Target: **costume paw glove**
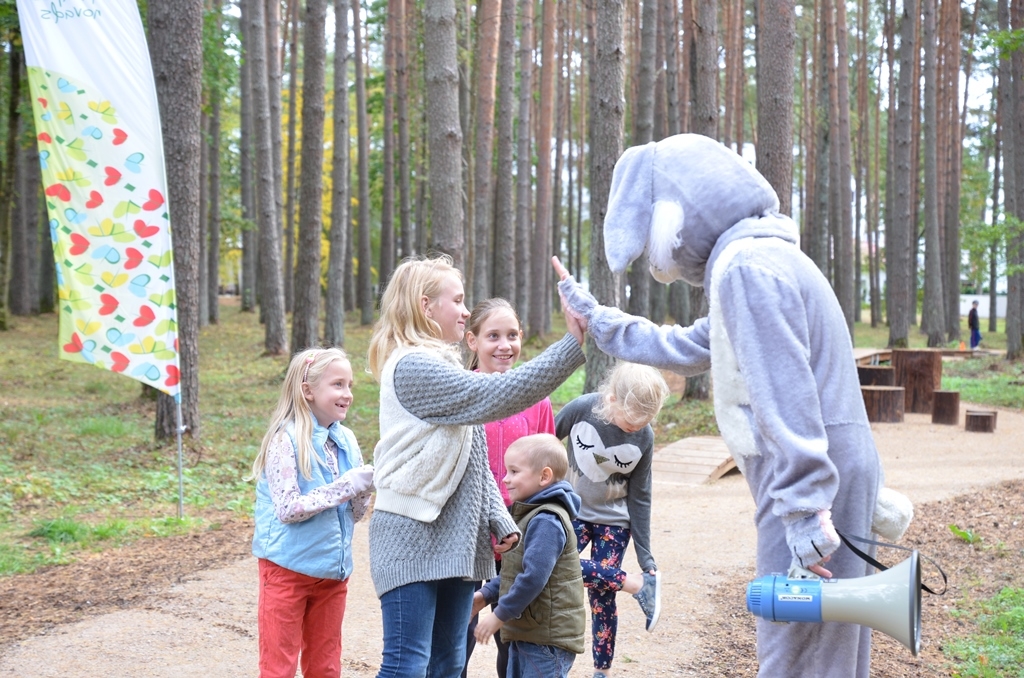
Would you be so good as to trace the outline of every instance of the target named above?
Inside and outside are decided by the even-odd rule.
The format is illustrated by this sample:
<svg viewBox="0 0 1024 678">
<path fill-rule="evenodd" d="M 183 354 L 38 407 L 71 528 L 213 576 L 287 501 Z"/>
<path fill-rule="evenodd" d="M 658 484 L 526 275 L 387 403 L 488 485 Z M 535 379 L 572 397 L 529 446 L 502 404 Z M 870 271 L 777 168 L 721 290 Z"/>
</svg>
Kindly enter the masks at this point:
<svg viewBox="0 0 1024 678">
<path fill-rule="evenodd" d="M 597 300 L 570 276 L 566 279 L 559 282 L 558 285 L 559 293 L 565 301 L 566 308 L 572 313 L 579 318 L 588 321 L 595 308 L 599 305 Z"/>
<path fill-rule="evenodd" d="M 824 509 L 815 513 L 797 513 L 783 518 L 786 528 L 786 539 L 793 557 L 793 563 L 805 568 L 820 563 L 837 549 L 841 542 L 832 523 L 830 510 Z"/>
<path fill-rule="evenodd" d="M 364 465 L 345 472 L 339 479 L 339 482 L 347 482 L 351 487 L 353 496 L 366 492 L 373 489 L 373 479 L 374 469 L 372 465 Z"/>
<path fill-rule="evenodd" d="M 877 499 L 872 521 L 872 531 L 887 541 L 895 542 L 901 539 L 913 518 L 913 504 L 906 496 L 889 488 L 880 488 Z"/>
</svg>

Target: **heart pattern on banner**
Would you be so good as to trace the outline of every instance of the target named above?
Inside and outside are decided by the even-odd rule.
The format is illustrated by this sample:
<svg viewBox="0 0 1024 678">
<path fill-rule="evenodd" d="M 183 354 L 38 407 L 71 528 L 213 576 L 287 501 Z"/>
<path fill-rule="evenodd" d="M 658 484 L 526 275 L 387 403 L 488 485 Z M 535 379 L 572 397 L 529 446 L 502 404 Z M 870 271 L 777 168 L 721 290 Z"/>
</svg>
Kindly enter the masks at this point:
<svg viewBox="0 0 1024 678">
<path fill-rule="evenodd" d="M 171 243 L 162 165 L 155 149 L 132 145 L 145 135 L 135 134 L 110 100 L 70 77 L 35 66 L 28 68 L 34 117 L 58 281 L 61 357 L 129 375 L 174 396 L 180 390 L 176 308 Z"/>
</svg>

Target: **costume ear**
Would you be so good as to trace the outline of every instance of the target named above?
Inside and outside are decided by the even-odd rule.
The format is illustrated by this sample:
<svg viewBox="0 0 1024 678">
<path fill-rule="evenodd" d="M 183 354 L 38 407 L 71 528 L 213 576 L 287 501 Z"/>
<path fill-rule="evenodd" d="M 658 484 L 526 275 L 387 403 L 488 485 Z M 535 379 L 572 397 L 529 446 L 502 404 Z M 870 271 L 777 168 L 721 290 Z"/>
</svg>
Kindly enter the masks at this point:
<svg viewBox="0 0 1024 678">
<path fill-rule="evenodd" d="M 650 234 L 653 205 L 653 177 L 652 172 L 656 142 L 652 142 L 643 146 L 637 146 L 627 149 L 615 164 L 607 209 L 604 221 L 605 255 L 612 272 L 620 273 L 634 260 L 641 256 L 647 247 Z"/>
<path fill-rule="evenodd" d="M 651 230 L 647 249 L 651 275 L 664 285 L 682 278 L 682 274 L 673 257 L 674 251 L 682 245 L 682 232 L 684 221 L 684 212 L 682 206 L 676 201 L 659 200 L 654 203 Z"/>
</svg>

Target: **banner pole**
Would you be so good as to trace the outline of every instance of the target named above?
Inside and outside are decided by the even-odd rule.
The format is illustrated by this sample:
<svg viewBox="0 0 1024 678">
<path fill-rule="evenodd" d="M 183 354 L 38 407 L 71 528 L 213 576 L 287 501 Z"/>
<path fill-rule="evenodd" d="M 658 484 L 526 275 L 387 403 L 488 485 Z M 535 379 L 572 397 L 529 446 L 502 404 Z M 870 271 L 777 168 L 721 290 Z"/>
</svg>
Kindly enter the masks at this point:
<svg viewBox="0 0 1024 678">
<path fill-rule="evenodd" d="M 177 433 L 177 451 L 178 455 L 177 460 L 178 484 L 178 519 L 183 520 L 183 465 L 182 442 L 182 435 L 185 429 L 182 423 L 182 414 L 180 392 L 175 398 L 176 403 Z"/>
</svg>

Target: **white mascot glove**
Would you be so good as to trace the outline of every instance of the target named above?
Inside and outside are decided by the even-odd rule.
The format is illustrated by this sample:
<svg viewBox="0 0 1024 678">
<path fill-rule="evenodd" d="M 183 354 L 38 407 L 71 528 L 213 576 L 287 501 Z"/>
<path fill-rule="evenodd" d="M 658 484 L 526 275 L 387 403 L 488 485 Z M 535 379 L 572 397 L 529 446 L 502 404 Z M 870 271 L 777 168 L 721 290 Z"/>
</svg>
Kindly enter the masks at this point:
<svg viewBox="0 0 1024 678">
<path fill-rule="evenodd" d="M 348 483 L 351 488 L 351 494 L 354 496 L 368 491 L 373 489 L 373 479 L 374 469 L 372 465 L 364 465 L 345 472 L 338 480 L 340 483 Z"/>
<path fill-rule="evenodd" d="M 913 505 L 909 498 L 898 492 L 889 488 L 880 488 L 878 494 L 872 521 L 872 531 L 887 541 L 896 542 L 902 538 L 908 528 L 913 516 Z"/>
</svg>

